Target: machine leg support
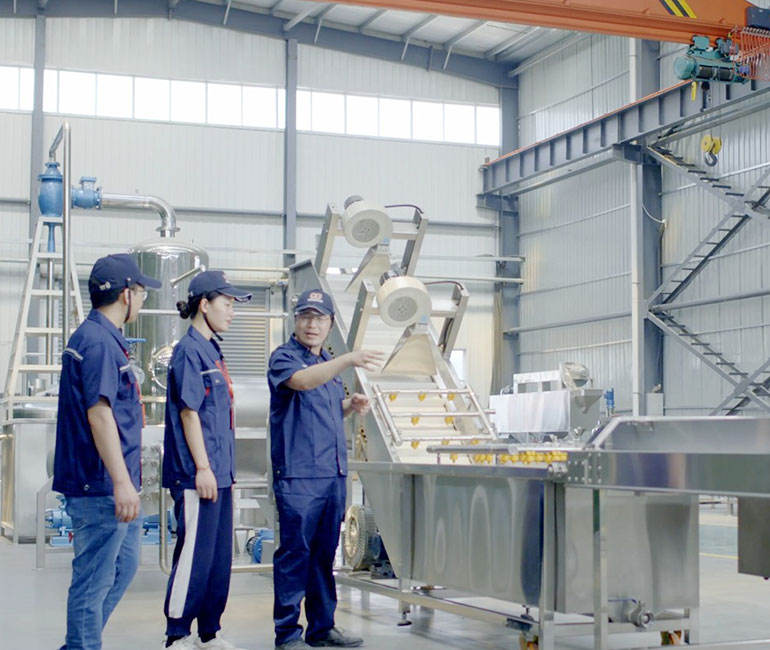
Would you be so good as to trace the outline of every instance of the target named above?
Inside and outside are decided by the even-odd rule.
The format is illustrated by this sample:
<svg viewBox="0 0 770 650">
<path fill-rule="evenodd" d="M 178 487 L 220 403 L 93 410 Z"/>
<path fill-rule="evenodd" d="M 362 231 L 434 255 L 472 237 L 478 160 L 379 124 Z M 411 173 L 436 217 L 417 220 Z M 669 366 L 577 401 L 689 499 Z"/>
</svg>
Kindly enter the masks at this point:
<svg viewBox="0 0 770 650">
<path fill-rule="evenodd" d="M 412 620 L 409 620 L 408 615 L 411 611 L 411 607 L 410 604 L 403 601 L 399 601 L 399 605 L 401 617 L 400 621 L 396 624 L 399 626 L 408 626 L 412 624 Z"/>
</svg>

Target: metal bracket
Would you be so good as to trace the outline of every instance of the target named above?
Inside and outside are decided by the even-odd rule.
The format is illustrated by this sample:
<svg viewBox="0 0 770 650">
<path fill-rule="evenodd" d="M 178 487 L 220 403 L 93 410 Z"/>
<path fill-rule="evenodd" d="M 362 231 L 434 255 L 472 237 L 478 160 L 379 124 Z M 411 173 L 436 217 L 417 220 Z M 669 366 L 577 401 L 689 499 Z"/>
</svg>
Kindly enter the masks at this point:
<svg viewBox="0 0 770 650">
<path fill-rule="evenodd" d="M 476 207 L 482 209 L 487 209 L 496 211 L 508 215 L 513 215 L 518 214 L 519 210 L 518 200 L 518 196 L 507 196 L 492 194 L 477 194 L 476 197 L 477 202 Z"/>
<path fill-rule="evenodd" d="M 630 144 L 615 144 L 612 148 L 612 157 L 620 161 L 638 164 L 648 162 L 652 159 L 644 153 L 642 146 Z"/>
<path fill-rule="evenodd" d="M 415 209 L 412 221 L 408 223 L 400 222 L 394 224 L 391 240 L 407 240 L 400 267 L 403 275 L 414 275 L 415 269 L 429 222 L 418 209 Z M 319 241 L 316 258 L 314 265 L 320 277 L 326 277 L 336 237 L 345 236 L 340 224 L 341 216 L 336 204 L 328 203 L 326 211 L 326 218 Z M 369 251 L 375 250 L 376 246 Z"/>
</svg>

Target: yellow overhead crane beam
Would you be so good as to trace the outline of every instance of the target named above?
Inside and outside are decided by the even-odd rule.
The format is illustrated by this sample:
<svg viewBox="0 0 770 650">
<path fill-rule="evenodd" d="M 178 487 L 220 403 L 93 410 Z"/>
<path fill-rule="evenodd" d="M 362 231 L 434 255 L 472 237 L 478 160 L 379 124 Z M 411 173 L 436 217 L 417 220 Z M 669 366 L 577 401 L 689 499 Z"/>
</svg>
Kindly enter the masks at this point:
<svg viewBox="0 0 770 650">
<path fill-rule="evenodd" d="M 746 10 L 757 10 L 754 5 L 743 0 L 442 0 L 335 0 L 336 4 L 346 4 L 521 24 L 671 42 L 691 43 L 693 36 L 707 36 L 713 44 L 717 38 L 724 38 L 736 28 L 740 29 L 750 24 Z"/>
</svg>

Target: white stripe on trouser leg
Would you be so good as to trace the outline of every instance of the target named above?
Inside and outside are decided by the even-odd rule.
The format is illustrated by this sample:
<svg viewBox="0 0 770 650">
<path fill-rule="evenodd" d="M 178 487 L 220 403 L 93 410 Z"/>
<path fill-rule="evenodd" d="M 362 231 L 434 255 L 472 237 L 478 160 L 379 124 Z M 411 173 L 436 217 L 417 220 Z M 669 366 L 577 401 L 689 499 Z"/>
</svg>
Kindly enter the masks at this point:
<svg viewBox="0 0 770 650">
<path fill-rule="evenodd" d="M 198 525 L 200 498 L 196 491 L 191 489 L 184 489 L 184 508 L 185 536 L 184 543 L 177 566 L 169 602 L 169 617 L 175 619 L 183 617 L 192 570 Z"/>
</svg>

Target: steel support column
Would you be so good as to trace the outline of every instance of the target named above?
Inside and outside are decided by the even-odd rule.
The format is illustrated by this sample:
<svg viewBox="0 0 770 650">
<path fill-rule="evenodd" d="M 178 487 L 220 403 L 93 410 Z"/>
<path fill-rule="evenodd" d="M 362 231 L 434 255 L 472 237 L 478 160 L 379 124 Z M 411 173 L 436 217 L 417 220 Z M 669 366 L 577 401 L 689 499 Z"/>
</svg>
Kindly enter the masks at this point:
<svg viewBox="0 0 770 650">
<path fill-rule="evenodd" d="M 498 283 L 495 288 L 495 334 L 496 350 L 492 392 L 498 392 L 502 387 L 511 383 L 513 373 L 519 371 L 519 340 L 517 335 L 506 335 L 508 331 L 519 326 L 519 300 L 521 285 L 506 283 Z M 501 200 L 498 211 L 499 233 L 498 254 L 502 257 L 519 256 L 519 224 L 518 199 Z M 501 147 L 502 153 L 514 152 L 519 146 L 519 100 L 518 89 L 500 89 L 501 115 Z M 497 275 L 503 277 L 520 277 L 520 263 L 506 262 L 497 262 Z"/>
<path fill-rule="evenodd" d="M 297 135 L 296 121 L 297 99 L 297 41 L 289 38 L 286 42 L 285 128 L 284 133 L 284 178 L 283 215 L 284 219 L 283 228 L 283 249 L 291 251 L 296 250 L 297 240 Z M 295 262 L 295 253 L 284 253 L 283 266 L 287 267 Z"/>
<path fill-rule="evenodd" d="M 632 411 L 635 416 L 647 414 L 646 396 L 656 386 L 662 386 L 662 335 L 659 329 L 647 320 L 647 299 L 659 284 L 661 260 L 659 226 L 653 219 L 659 219 L 661 211 L 661 170 L 659 164 L 641 159 L 645 161 L 631 165 L 629 172 L 629 187 L 631 247 L 631 281 L 632 393 Z M 659 84 L 659 44 L 629 38 L 629 59 L 630 99 L 634 101 L 657 91 Z"/>
<path fill-rule="evenodd" d="M 29 195 L 30 202 L 29 219 L 29 236 L 31 241 L 34 235 L 38 218 L 40 213 L 37 201 L 38 187 L 37 176 L 43 171 L 44 153 L 44 125 L 43 102 L 44 74 L 46 50 L 46 17 L 38 14 L 35 18 L 34 62 L 34 100 L 31 118 L 31 125 Z"/>
</svg>

